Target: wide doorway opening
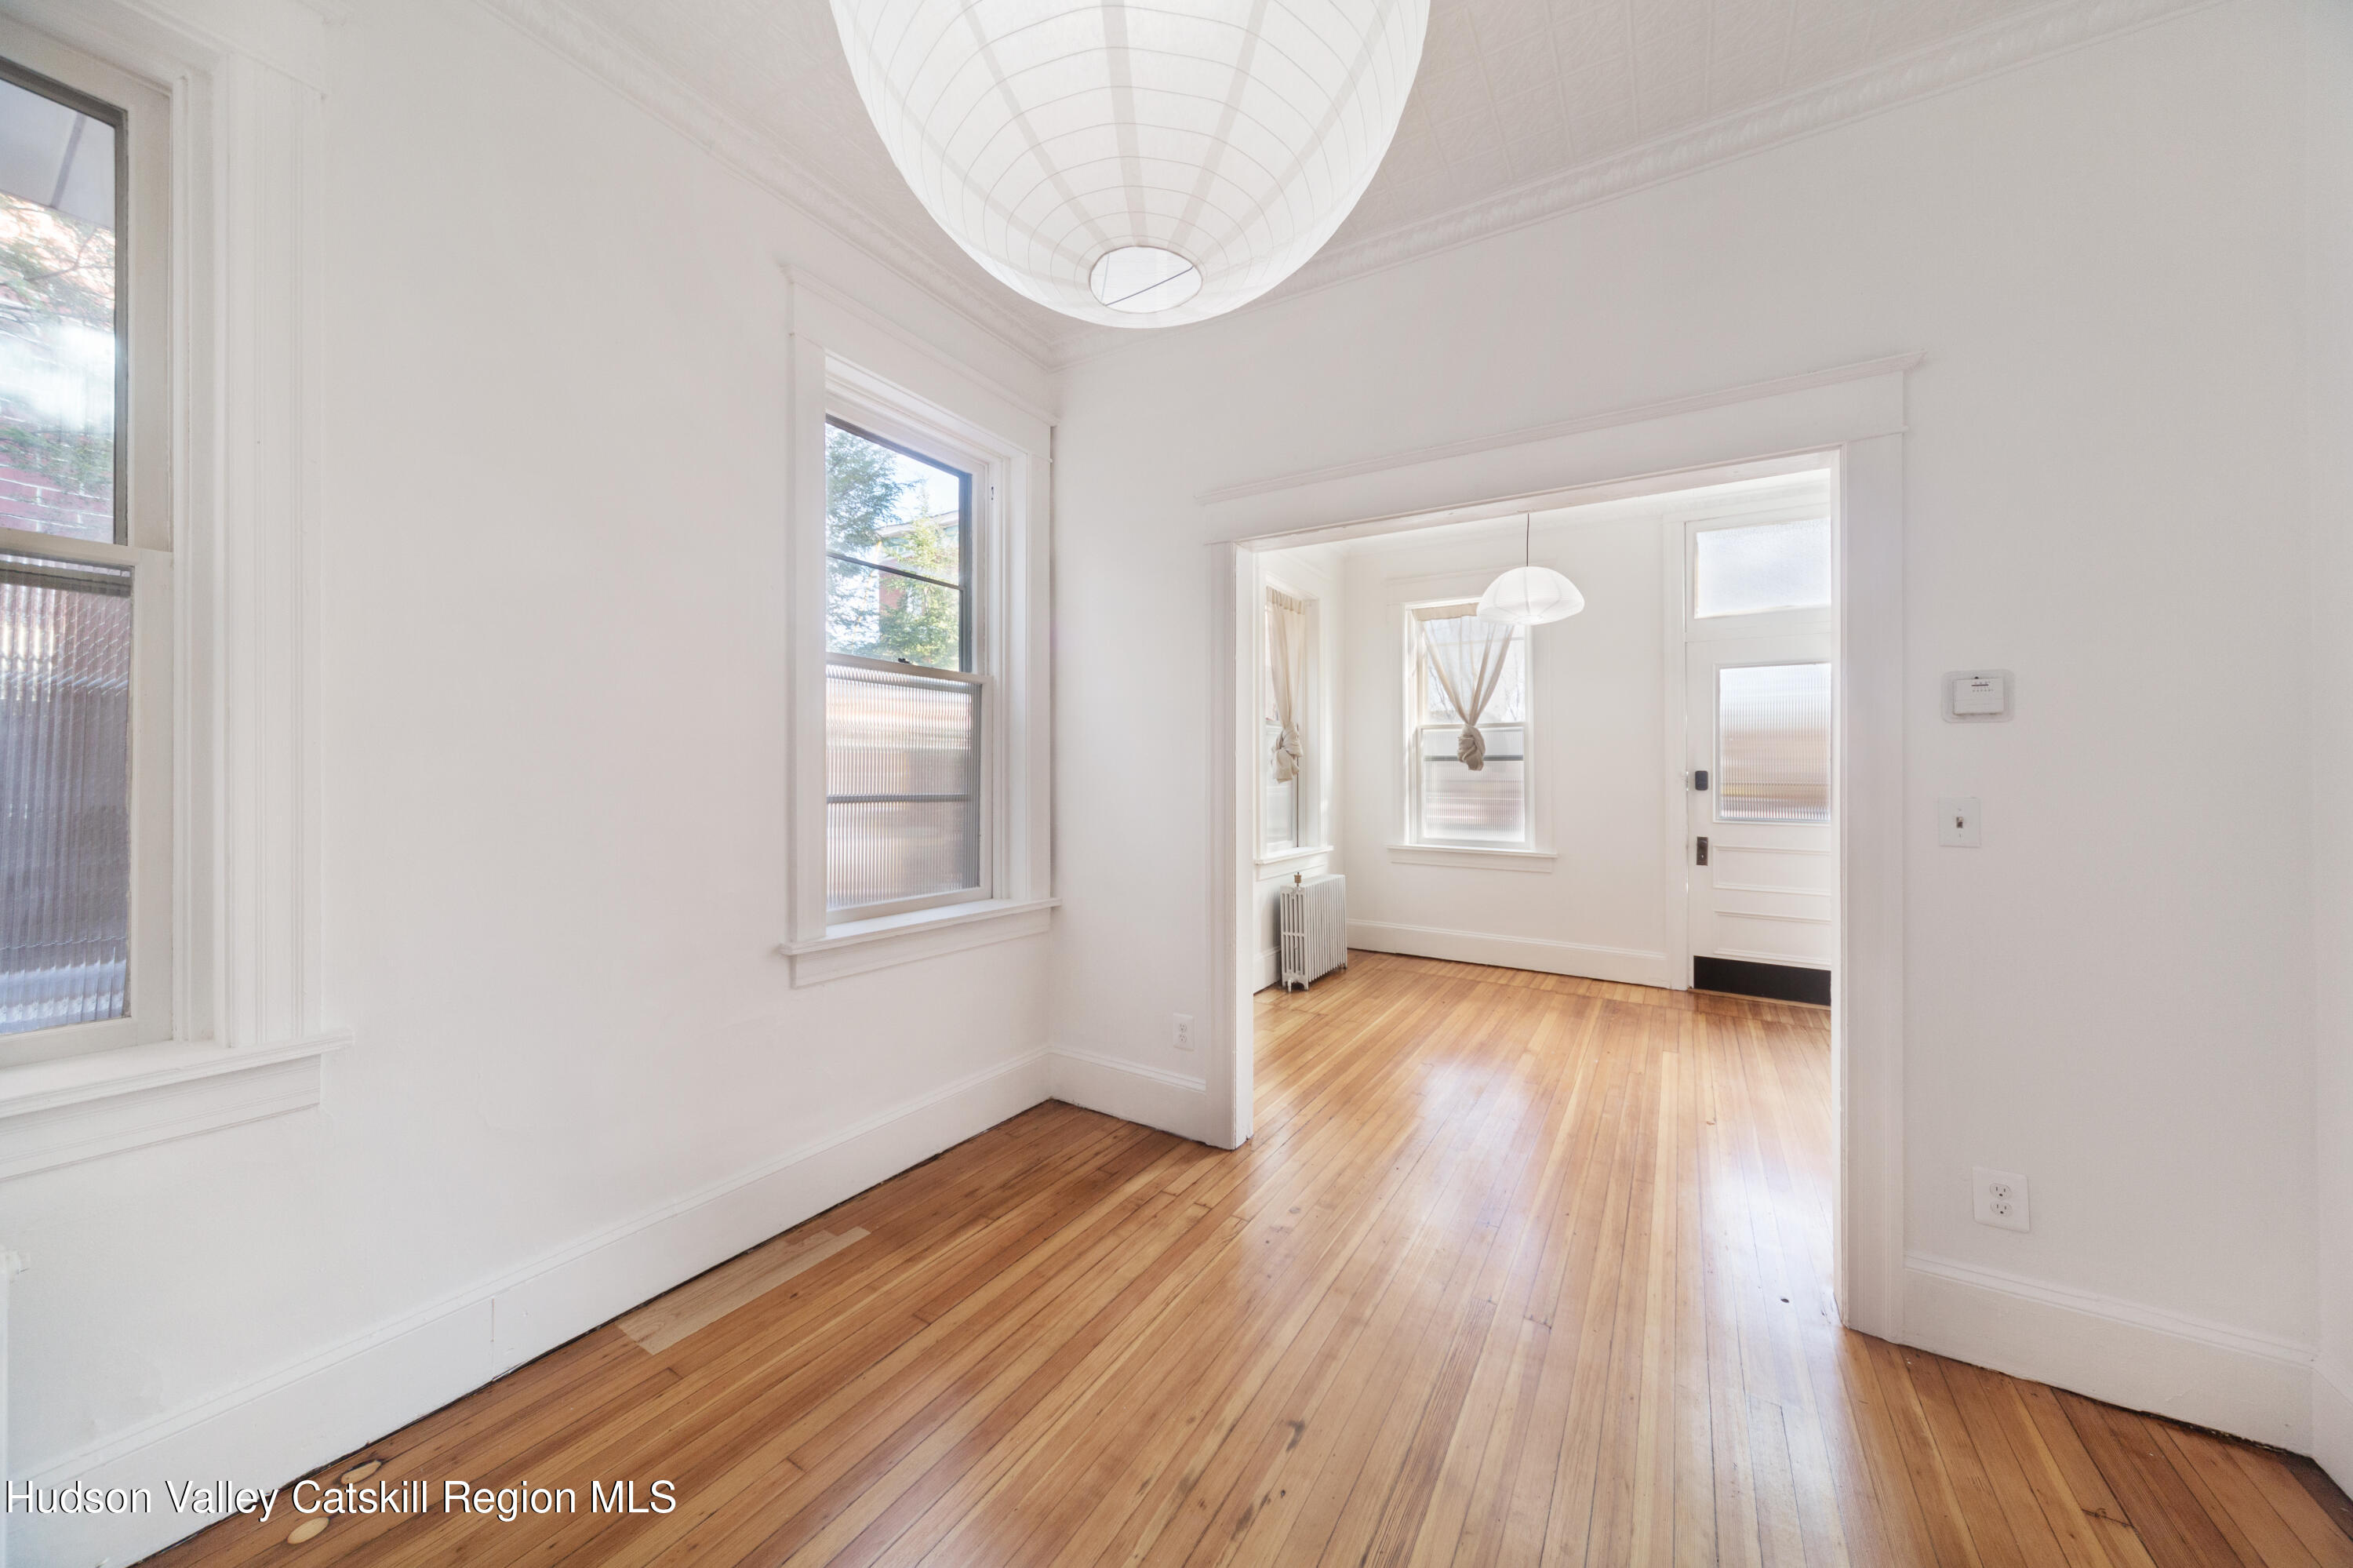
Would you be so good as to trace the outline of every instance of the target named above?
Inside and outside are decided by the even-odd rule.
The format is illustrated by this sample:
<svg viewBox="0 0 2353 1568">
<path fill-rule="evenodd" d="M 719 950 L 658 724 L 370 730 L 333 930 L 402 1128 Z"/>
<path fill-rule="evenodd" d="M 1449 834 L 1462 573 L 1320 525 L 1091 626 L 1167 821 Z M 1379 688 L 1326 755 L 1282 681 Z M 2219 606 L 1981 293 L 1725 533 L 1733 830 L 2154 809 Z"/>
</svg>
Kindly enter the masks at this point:
<svg viewBox="0 0 2353 1568">
<path fill-rule="evenodd" d="M 1823 1299 L 1838 1297 L 1843 1234 L 1836 1105 L 1841 868 L 1840 752 L 1841 452 L 1831 450 L 1254 538 L 1234 547 L 1231 882 L 1235 1142 L 1277 1107 L 1262 1103 L 1256 1063 L 1315 1033 L 1312 1019 L 1365 974 L 1393 989 L 1413 975 L 1474 975 L 1484 982 L 1716 1016 L 1770 1002 L 1778 1061 L 1824 1092 L 1786 1099 L 1793 1168 L 1817 1172 Z M 1555 613 L 1508 618 L 1533 593 Z"/>
<path fill-rule="evenodd" d="M 1539 498 L 1493 515 L 1410 518 L 1355 536 L 1261 540 L 1245 554 L 1237 620 L 1246 636 L 1250 720 L 1240 755 L 1250 924 L 1247 989 L 1308 989 L 1365 950 L 1680 991 L 1693 989 L 1830 1006 L 1837 948 L 1835 465 L 1816 458 L 1757 471 L 1694 475 L 1647 494 Z M 1517 609 L 1495 599 L 1531 586 L 1556 602 Z"/>
</svg>

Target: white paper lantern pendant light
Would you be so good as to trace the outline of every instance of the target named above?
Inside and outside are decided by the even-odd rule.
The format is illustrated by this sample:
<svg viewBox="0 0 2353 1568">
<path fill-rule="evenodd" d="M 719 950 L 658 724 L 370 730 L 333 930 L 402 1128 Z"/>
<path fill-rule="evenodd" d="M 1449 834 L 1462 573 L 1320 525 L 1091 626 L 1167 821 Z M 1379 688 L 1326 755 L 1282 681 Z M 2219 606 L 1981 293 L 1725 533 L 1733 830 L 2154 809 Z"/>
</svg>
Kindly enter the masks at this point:
<svg viewBox="0 0 2353 1568">
<path fill-rule="evenodd" d="M 991 274 L 1029 299 L 1084 321 L 1131 328 L 1177 324 L 1219 315 L 1266 293 L 1315 254 L 1356 205 L 1386 154 L 1419 66 L 1430 0 L 1156 0 L 1149 8 L 1119 0 L 830 0 L 853 77 L 887 150 L 932 217 Z"/>
<path fill-rule="evenodd" d="M 1532 566 L 1532 515 L 1524 515 L 1524 567 L 1507 569 L 1489 585 L 1478 602 L 1476 613 L 1480 619 L 1516 625 L 1535 625 L 1555 622 L 1577 614 L 1585 606 L 1584 597 L 1571 580 L 1551 568 Z"/>
</svg>

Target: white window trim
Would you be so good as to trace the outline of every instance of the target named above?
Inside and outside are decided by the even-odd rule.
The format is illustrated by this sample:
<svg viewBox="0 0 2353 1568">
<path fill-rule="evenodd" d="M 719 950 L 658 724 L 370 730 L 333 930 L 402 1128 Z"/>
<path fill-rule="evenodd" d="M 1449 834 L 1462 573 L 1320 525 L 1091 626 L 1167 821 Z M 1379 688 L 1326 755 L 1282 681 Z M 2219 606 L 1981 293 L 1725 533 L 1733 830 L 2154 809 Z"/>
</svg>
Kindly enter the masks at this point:
<svg viewBox="0 0 2353 1568">
<path fill-rule="evenodd" d="M 75 77 L 60 45 L 151 84 L 169 100 L 169 433 L 171 850 L 171 1026 L 166 1037 L 0 1068 L 0 1178 L 319 1105 L 325 1057 L 351 1039 L 320 1021 L 318 747 L 315 561 L 306 533 L 319 492 L 308 387 L 317 385 L 323 21 L 309 10 L 222 17 L 232 37 L 161 21 L 128 0 L 17 0 L 0 37 L 0 52 L 65 81 Z"/>
<path fill-rule="evenodd" d="M 99 542 L 0 526 L 0 550 L 17 556 L 127 569 L 132 575 L 132 666 L 131 686 L 129 800 L 132 852 L 126 1012 L 117 1018 L 0 1036 L 0 1068 L 171 1040 L 174 1033 L 174 716 L 170 699 L 174 662 L 171 471 L 171 103 L 167 91 L 100 56 L 69 49 L 15 21 L 0 17 L 0 56 L 121 111 L 128 182 L 117 207 L 128 235 L 116 255 L 128 353 L 127 418 L 121 429 L 116 504 L 121 539 Z"/>
<path fill-rule="evenodd" d="M 1556 852 L 1529 849 L 1482 847 L 1436 843 L 1398 843 L 1386 846 L 1392 863 L 1549 873 L 1555 869 L 1558 857 Z"/>
<path fill-rule="evenodd" d="M 1419 808 L 1420 760 L 1419 750 L 1421 731 L 1437 726 L 1421 722 L 1425 698 L 1419 610 L 1477 602 L 1478 593 L 1453 593 L 1418 599 L 1403 604 L 1404 819 L 1401 848 L 1482 855 L 1542 854 L 1537 807 L 1540 769 L 1538 763 L 1537 682 L 1535 640 L 1529 628 L 1514 629 L 1522 639 L 1525 698 L 1524 717 L 1515 727 L 1523 729 L 1523 836 L 1517 843 L 1473 843 L 1429 839 L 1422 836 Z M 1459 864 L 1496 864 L 1484 859 L 1444 863 Z"/>
<path fill-rule="evenodd" d="M 1052 428 L 1033 411 L 884 329 L 829 287 L 787 269 L 789 485 L 786 516 L 788 674 L 787 936 L 778 946 L 797 988 L 1047 930 L 1056 903 L 1051 881 L 1048 487 Z M 950 462 L 974 474 L 973 672 L 982 684 L 982 889 L 967 894 L 830 914 L 826 907 L 825 698 L 827 582 L 825 434 L 828 415 Z"/>
<path fill-rule="evenodd" d="M 1288 870 L 1299 863 L 1326 858 L 1336 853 L 1335 845 L 1327 843 L 1307 846 L 1254 858 L 1253 864 L 1270 874 L 1288 874 Z"/>
</svg>

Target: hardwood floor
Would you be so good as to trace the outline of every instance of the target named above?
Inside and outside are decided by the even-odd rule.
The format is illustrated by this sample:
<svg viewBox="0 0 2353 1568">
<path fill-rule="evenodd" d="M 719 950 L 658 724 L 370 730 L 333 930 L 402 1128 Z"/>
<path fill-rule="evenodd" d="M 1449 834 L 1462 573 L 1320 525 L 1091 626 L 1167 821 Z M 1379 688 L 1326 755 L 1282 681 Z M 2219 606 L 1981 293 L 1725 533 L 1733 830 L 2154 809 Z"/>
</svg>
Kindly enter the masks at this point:
<svg viewBox="0 0 2353 1568">
<path fill-rule="evenodd" d="M 320 1473 L 322 1482 L 374 1462 L 368 1486 L 466 1477 L 483 1487 L 575 1488 L 579 1512 L 518 1519 L 442 1513 L 339 1517 L 297 1545 L 290 1515 L 230 1520 L 163 1555 L 163 1563 L 1533 1564 L 1941 1564 L 1947 1568 L 2169 1568 L 2238 1563 L 2353 1568 L 2344 1498 L 2309 1464 L 1840 1330 L 1828 1303 L 1828 1014 L 1813 1009 L 1359 953 L 1351 972 L 1261 1001 L 1257 1138 L 1229 1154 L 1058 1104 L 1036 1107 Z M 590 1512 L 590 1483 L 672 1481 L 678 1507 L 665 1515 Z"/>
</svg>

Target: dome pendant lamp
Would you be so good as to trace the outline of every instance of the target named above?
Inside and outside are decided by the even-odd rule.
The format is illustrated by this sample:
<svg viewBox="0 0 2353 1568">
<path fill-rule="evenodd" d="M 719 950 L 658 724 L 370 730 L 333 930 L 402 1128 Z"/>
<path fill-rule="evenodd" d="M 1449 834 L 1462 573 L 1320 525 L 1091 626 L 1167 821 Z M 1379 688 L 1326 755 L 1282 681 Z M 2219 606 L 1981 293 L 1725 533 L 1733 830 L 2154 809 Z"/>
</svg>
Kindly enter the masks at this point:
<svg viewBox="0 0 2353 1568">
<path fill-rule="evenodd" d="M 1532 515 L 1524 515 L 1525 566 L 1505 571 L 1490 584 L 1476 605 L 1479 619 L 1515 625 L 1539 625 L 1561 620 L 1579 613 L 1586 607 L 1583 596 L 1571 580 L 1555 570 L 1532 565 Z"/>
<path fill-rule="evenodd" d="M 831 0 L 833 13 L 861 99 L 895 164 L 932 217 L 987 271 L 1025 297 L 1082 321 L 1128 328 L 1175 325 L 1220 315 L 1269 291 L 1316 253 L 1356 204 L 1387 153 L 1419 66 L 1430 0 Z"/>
</svg>

